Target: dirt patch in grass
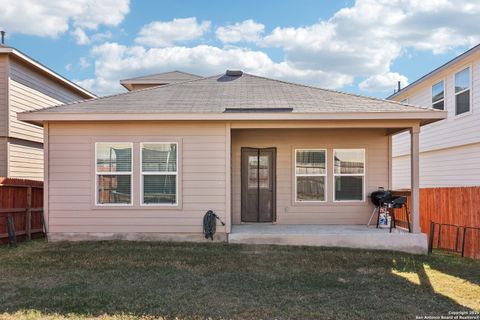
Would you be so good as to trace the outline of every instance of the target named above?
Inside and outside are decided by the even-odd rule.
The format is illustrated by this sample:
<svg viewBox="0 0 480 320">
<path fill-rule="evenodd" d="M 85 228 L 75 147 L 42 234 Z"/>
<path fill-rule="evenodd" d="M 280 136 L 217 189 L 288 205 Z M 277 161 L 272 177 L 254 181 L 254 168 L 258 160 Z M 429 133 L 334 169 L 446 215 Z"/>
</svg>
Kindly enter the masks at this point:
<svg viewBox="0 0 480 320">
<path fill-rule="evenodd" d="M 479 283 L 480 279 L 480 261 L 442 255 L 426 257 L 398 253 L 324 248 L 226 245 L 219 243 L 205 244 L 138 242 L 123 242 L 45 243 L 40 240 L 20 245 L 17 249 L 0 248 L 1 273 L 0 278 L 0 319 L 148 319 L 152 318 L 179 319 L 373 319 L 414 319 L 416 315 L 447 315 L 449 311 L 480 311 Z"/>
</svg>

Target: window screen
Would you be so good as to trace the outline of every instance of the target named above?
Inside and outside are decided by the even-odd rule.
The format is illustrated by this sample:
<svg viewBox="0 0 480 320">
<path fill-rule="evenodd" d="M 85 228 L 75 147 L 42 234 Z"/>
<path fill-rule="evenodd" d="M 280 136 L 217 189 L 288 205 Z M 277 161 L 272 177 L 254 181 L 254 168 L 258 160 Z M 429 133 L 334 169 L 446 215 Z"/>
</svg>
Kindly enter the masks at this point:
<svg viewBox="0 0 480 320">
<path fill-rule="evenodd" d="M 96 203 L 101 205 L 116 204 L 132 204 L 132 143 L 96 143 Z"/>
<path fill-rule="evenodd" d="M 365 160 L 365 149 L 334 149 L 334 197 L 335 201 L 363 201 L 364 199 Z"/>
<path fill-rule="evenodd" d="M 177 143 L 141 143 L 142 161 L 142 204 L 173 205 L 177 204 L 178 176 L 177 147 Z"/>
<path fill-rule="evenodd" d="M 326 180 L 326 150 L 313 150 L 296 150 L 295 158 L 295 178 L 296 200 L 297 202 L 306 201 L 326 201 L 326 194 L 325 190 Z"/>
</svg>

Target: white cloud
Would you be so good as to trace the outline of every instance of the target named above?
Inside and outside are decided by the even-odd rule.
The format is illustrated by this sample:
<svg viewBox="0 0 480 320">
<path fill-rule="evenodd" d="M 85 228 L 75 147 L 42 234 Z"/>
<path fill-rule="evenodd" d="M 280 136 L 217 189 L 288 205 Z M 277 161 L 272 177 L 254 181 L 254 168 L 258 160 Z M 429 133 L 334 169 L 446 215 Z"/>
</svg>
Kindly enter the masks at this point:
<svg viewBox="0 0 480 320">
<path fill-rule="evenodd" d="M 232 25 L 217 28 L 216 33 L 217 38 L 221 41 L 225 43 L 234 43 L 242 41 L 250 42 L 254 42 L 259 40 L 260 35 L 264 32 L 265 26 L 262 24 L 258 23 L 251 19 L 249 19 L 242 22 L 238 22 Z"/>
<path fill-rule="evenodd" d="M 227 68 L 240 69 L 255 74 L 297 82 L 301 82 L 329 88 L 337 88 L 351 83 L 353 79 L 351 77 L 335 73 L 324 72 L 319 70 L 297 69 L 286 62 L 275 63 L 265 53 L 241 48 L 219 48 L 205 45 L 201 45 L 190 48 L 186 47 L 151 48 L 147 49 L 141 46 L 130 47 L 114 43 L 108 43 L 94 47 L 92 54 L 95 59 L 95 78 L 78 81 L 80 85 L 101 95 L 114 93 L 122 90 L 119 84 L 119 79 L 135 76 L 178 69 L 201 75 L 207 75 L 222 74 Z"/>
<path fill-rule="evenodd" d="M 73 26 L 77 35 L 81 32 L 76 30 L 95 29 L 100 25 L 111 26 L 117 26 L 129 12 L 129 0 L 17 0 L 2 0 L 0 11 L 0 27 L 10 33 L 20 33 L 28 35 L 52 37 L 56 37 L 67 31 Z"/>
<path fill-rule="evenodd" d="M 399 80 L 402 88 L 408 85 L 408 80 L 405 76 L 395 72 L 388 72 L 386 73 L 372 76 L 359 83 L 359 88 L 366 91 L 373 92 L 382 92 L 391 91 L 397 88 L 398 82 Z"/>
<path fill-rule="evenodd" d="M 95 33 L 89 36 L 88 36 L 84 30 L 80 28 L 76 28 L 75 30 L 70 33 L 74 36 L 74 37 L 77 44 L 81 45 L 85 45 L 98 42 L 104 42 L 104 41 L 109 39 L 112 37 L 112 33 L 110 31 Z"/>
<path fill-rule="evenodd" d="M 84 57 L 81 57 L 79 60 L 79 64 L 81 69 L 85 69 L 89 67 L 91 65 L 89 61 Z"/>
<path fill-rule="evenodd" d="M 163 47 L 170 46 L 176 43 L 197 39 L 203 36 L 205 32 L 209 31 L 211 25 L 210 21 L 202 21 L 200 24 L 195 17 L 176 19 L 170 21 L 154 21 L 144 26 L 139 33 L 139 37 L 135 39 L 136 43 L 154 47 Z"/>
<path fill-rule="evenodd" d="M 78 27 L 73 31 L 71 33 L 74 37 L 77 44 L 82 45 L 88 44 L 90 41 L 89 37 L 87 35 L 84 30 Z"/>
<path fill-rule="evenodd" d="M 289 28 L 277 27 L 260 42 L 267 47 L 271 46 L 282 48 L 285 53 L 285 59 L 292 65 L 300 69 L 306 68 L 331 72 L 336 71 L 353 77 L 379 75 L 387 74 L 393 61 L 408 49 L 427 50 L 438 53 L 461 46 L 470 46 L 480 41 L 478 30 L 478 19 L 480 12 L 480 3 L 464 0 L 449 1 L 445 0 L 357 0 L 352 7 L 341 9 L 328 20 L 309 26 L 297 28 Z"/>
<path fill-rule="evenodd" d="M 179 43 L 202 38 L 210 29 L 210 21 L 198 22 L 196 18 L 176 19 L 167 22 L 157 21 L 144 26 L 136 40 L 137 46 L 125 46 L 115 43 L 108 43 L 94 47 L 91 58 L 95 59 L 95 78 L 85 80 L 83 85 L 100 94 L 119 91 L 118 79 L 145 74 L 179 69 L 203 75 L 209 75 L 223 72 L 227 68 L 238 68 L 255 74 L 336 89 L 353 84 L 355 79 L 364 79 L 358 87 L 362 90 L 379 93 L 395 88 L 399 79 L 406 86 L 407 78 L 391 69 L 393 62 L 401 56 L 416 51 L 428 51 L 436 54 L 455 49 L 463 49 L 479 42 L 478 21 L 480 14 L 480 1 L 454 0 L 357 0 L 353 6 L 339 10 L 330 19 L 302 27 L 278 27 L 263 37 L 265 26 L 252 19 L 217 28 L 216 37 L 224 43 L 253 42 L 266 48 L 280 48 L 285 56 L 279 61 L 274 61 L 263 51 L 228 46 L 221 48 L 205 45 L 196 45 L 192 47 L 180 47 Z"/>
<path fill-rule="evenodd" d="M 71 71 L 73 66 L 71 65 L 73 64 L 68 64 L 65 66 L 65 70 L 67 71 Z"/>
</svg>

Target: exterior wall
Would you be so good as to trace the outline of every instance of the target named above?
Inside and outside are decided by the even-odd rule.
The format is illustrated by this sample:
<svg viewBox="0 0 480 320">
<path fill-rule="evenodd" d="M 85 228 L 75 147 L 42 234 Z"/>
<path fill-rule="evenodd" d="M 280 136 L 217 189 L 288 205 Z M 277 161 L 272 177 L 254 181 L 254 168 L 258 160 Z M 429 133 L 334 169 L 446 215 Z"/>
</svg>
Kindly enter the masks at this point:
<svg viewBox="0 0 480 320">
<path fill-rule="evenodd" d="M 232 224 L 239 224 L 241 215 L 241 160 L 241 147 L 277 147 L 277 224 L 366 224 L 372 212 L 372 208 L 367 196 L 371 192 L 376 190 L 380 187 L 389 188 L 389 140 L 385 129 L 274 129 L 270 130 L 232 130 Z M 294 203 L 294 150 L 298 148 L 312 148 L 327 149 L 327 202 L 322 204 Z M 366 148 L 365 202 L 333 202 L 333 148 Z"/>
<path fill-rule="evenodd" d="M 480 143 L 467 145 L 457 147 L 424 152 L 420 156 L 420 188 L 478 186 L 480 183 Z M 393 189 L 406 189 L 410 188 L 410 155 L 404 155 L 393 158 Z"/>
<path fill-rule="evenodd" d="M 9 177 L 22 179 L 41 180 L 43 179 L 43 148 L 42 144 L 23 140 L 14 139 L 10 139 L 8 143 L 8 157 Z"/>
<path fill-rule="evenodd" d="M 8 75 L 8 55 L 0 55 L 0 137 L 6 137 L 8 134 Z"/>
<path fill-rule="evenodd" d="M 421 187 L 462 186 L 480 185 L 480 172 L 472 157 L 477 155 L 480 142 L 480 131 L 479 127 L 480 119 L 480 52 L 466 59 L 443 71 L 431 79 L 427 80 L 396 96 L 394 100 L 401 101 L 407 98 L 410 104 L 425 106 L 431 106 L 431 86 L 444 79 L 445 95 L 445 108 L 448 112 L 448 118 L 421 128 L 420 141 L 420 164 L 422 169 L 420 183 Z M 410 153 L 410 136 L 408 132 L 404 132 L 393 137 L 393 187 L 403 187 L 408 186 L 409 172 L 407 157 Z M 469 66 L 471 67 L 471 112 L 457 116 L 455 114 L 454 74 Z"/>
<path fill-rule="evenodd" d="M 8 176 L 7 157 L 7 139 L 5 138 L 0 137 L 0 177 L 6 177 Z"/>
<path fill-rule="evenodd" d="M 9 119 L 10 123 L 9 132 L 10 137 L 38 142 L 43 142 L 43 128 L 23 122 L 17 119 L 17 113 L 27 111 L 34 110 L 82 99 L 82 97 L 71 92 L 59 84 L 19 63 L 12 59 L 10 63 L 9 100 L 10 104 L 9 111 Z"/>
<path fill-rule="evenodd" d="M 75 122 L 69 123 L 48 123 L 48 159 L 46 159 L 48 176 L 46 191 L 48 198 L 48 211 L 47 216 L 50 239 L 89 239 L 97 235 L 110 236 L 122 234 L 124 238 L 134 239 L 132 233 L 141 233 L 150 239 L 152 235 L 173 234 L 179 235 L 193 233 L 200 235 L 196 239 L 201 239 L 203 216 L 207 210 L 212 209 L 225 221 L 227 209 L 226 183 L 227 179 L 227 146 L 229 142 L 225 123 L 215 122 L 134 122 L 110 123 L 106 122 L 86 123 Z M 139 205 L 140 191 L 140 157 L 139 142 L 149 142 L 175 141 L 179 142 L 179 207 L 147 207 Z M 94 154 L 95 142 L 133 142 L 133 206 L 99 207 L 95 206 L 95 165 Z M 225 233 L 225 227 L 218 226 L 217 231 L 220 235 Z"/>
<path fill-rule="evenodd" d="M 42 148 L 43 136 L 43 128 L 17 120 L 17 113 L 27 111 L 34 110 L 83 99 L 79 94 L 74 93 L 67 88 L 5 54 L 0 56 L 0 138 L 5 136 L 3 144 L 0 144 L 0 174 L 12 178 L 43 180 L 43 152 Z"/>
</svg>

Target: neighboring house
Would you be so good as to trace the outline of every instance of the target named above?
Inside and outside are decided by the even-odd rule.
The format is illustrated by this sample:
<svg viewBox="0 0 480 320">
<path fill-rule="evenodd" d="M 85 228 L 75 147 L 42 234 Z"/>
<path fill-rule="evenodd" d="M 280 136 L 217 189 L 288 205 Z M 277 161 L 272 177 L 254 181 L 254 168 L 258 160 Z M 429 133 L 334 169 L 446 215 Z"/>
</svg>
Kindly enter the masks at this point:
<svg viewBox="0 0 480 320">
<path fill-rule="evenodd" d="M 463 187 L 480 186 L 480 44 L 471 49 L 419 79 L 395 94 L 391 95 L 388 99 L 426 107 L 431 107 L 449 112 L 447 119 L 422 127 L 420 138 L 420 188 L 449 187 Z M 397 189 L 410 188 L 410 138 L 408 132 L 404 132 L 393 137 L 393 187 Z"/>
<path fill-rule="evenodd" d="M 368 195 L 380 187 L 387 189 L 391 186 L 390 136 L 405 129 L 412 132 L 413 150 L 418 152 L 418 134 L 420 126 L 444 119 L 446 112 L 275 80 L 228 70 L 225 74 L 162 86 L 31 112 L 19 114 L 19 120 L 45 127 L 46 138 L 46 162 L 45 215 L 50 240 L 71 239 L 202 239 L 202 217 L 207 210 L 213 209 L 227 225 L 217 227 L 217 237 L 222 239 L 239 228 L 239 224 L 261 222 L 279 225 L 362 225 L 363 230 L 373 230 L 365 227 L 373 210 Z M 402 235 L 396 240 L 405 242 L 421 235 L 426 251 L 426 236 L 419 234 L 418 199 L 418 153 L 414 153 L 411 160 L 413 164 L 413 231 L 418 234 Z M 377 248 L 391 248 L 395 245 L 394 234 L 381 233 L 390 237 L 370 241 L 366 246 Z M 326 235 L 324 245 L 338 245 L 362 241 L 364 234 L 355 236 L 342 229 L 349 235 L 340 242 L 330 241 L 334 236 Z"/>
<path fill-rule="evenodd" d="M 0 177 L 43 180 L 43 131 L 41 127 L 22 122 L 17 119 L 17 112 L 23 112 L 95 97 L 95 96 L 84 89 L 64 78 L 14 48 L 0 45 Z"/>
<path fill-rule="evenodd" d="M 163 73 L 144 76 L 122 80 L 120 82 L 125 88 L 131 91 L 148 88 L 156 86 L 182 82 L 186 81 L 195 80 L 202 78 L 201 76 L 196 75 L 179 71 L 172 71 Z"/>
</svg>

